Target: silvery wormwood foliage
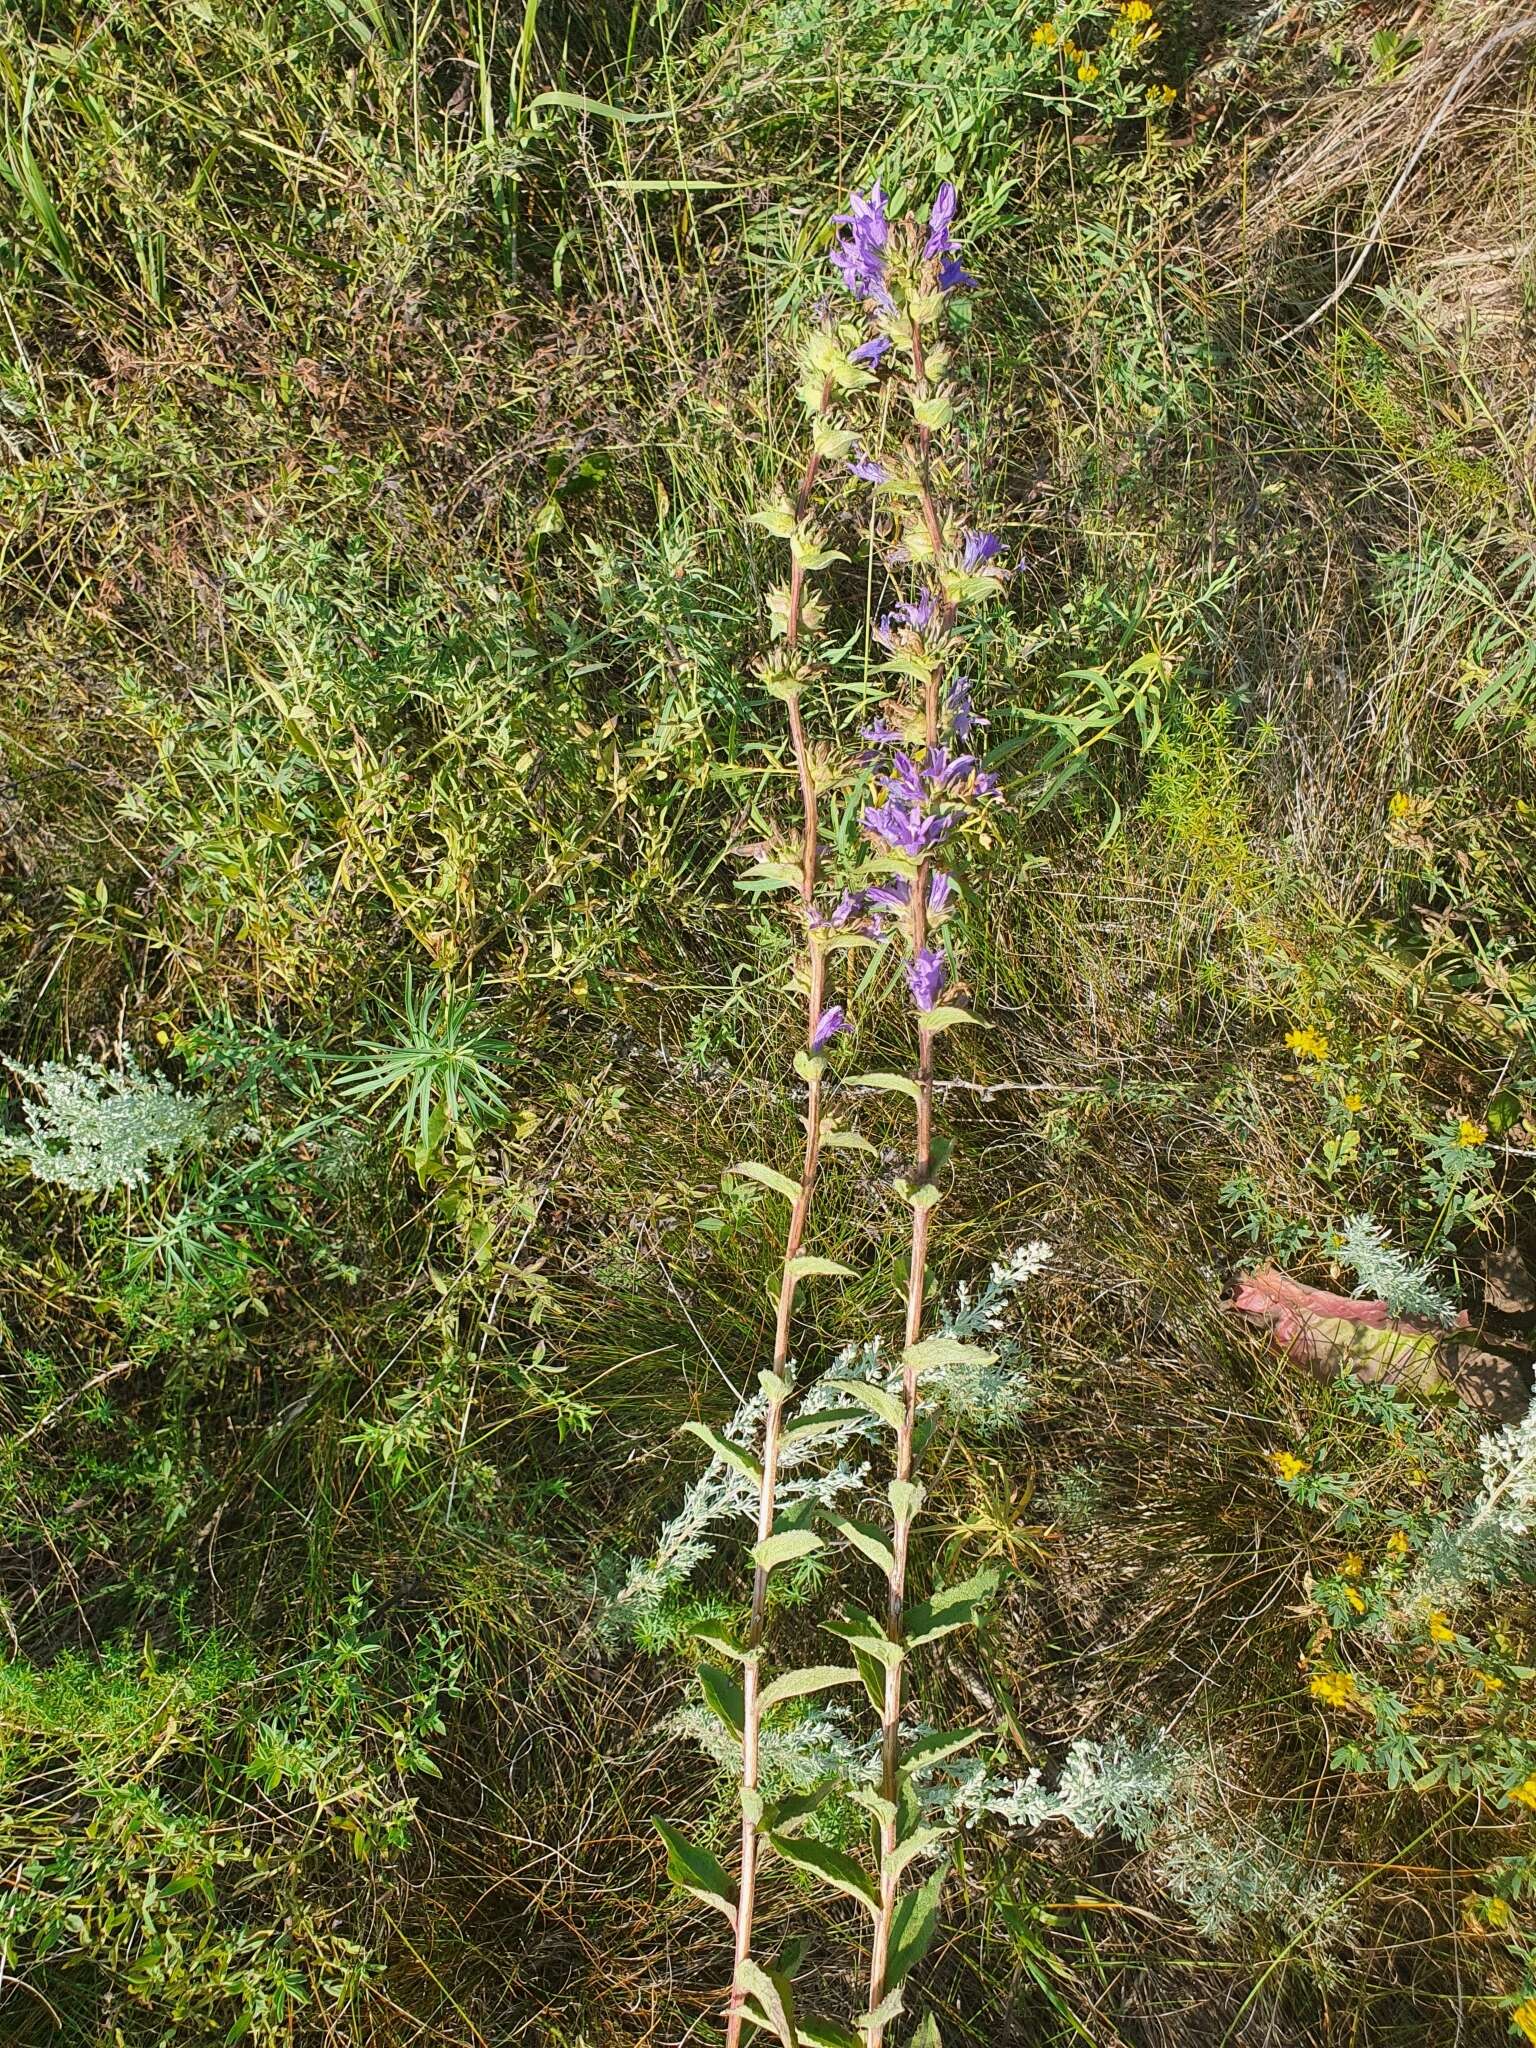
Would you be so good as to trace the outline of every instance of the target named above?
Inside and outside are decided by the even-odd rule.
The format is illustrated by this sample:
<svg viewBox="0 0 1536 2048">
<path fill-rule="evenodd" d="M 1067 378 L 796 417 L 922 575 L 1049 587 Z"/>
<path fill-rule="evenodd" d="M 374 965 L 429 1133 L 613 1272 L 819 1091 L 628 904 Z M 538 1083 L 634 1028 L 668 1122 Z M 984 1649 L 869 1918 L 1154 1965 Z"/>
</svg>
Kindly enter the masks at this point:
<svg viewBox="0 0 1536 2048">
<path fill-rule="evenodd" d="M 1477 1445 L 1483 1484 L 1469 1511 L 1460 1521 L 1442 1528 L 1432 1541 L 1404 1595 L 1404 1608 L 1411 1613 L 1433 1608 L 1449 1608 L 1476 1587 L 1528 1581 L 1536 1572 L 1529 1538 L 1536 1527 L 1536 1406 L 1534 1402 L 1519 1422 L 1483 1436 Z"/>
<path fill-rule="evenodd" d="M 748 1475 L 717 1453 L 687 1492 L 676 1514 L 663 1526 L 650 1557 L 632 1560 L 624 1585 L 614 1600 L 614 1619 L 630 1630 L 710 1559 L 733 1524 L 752 1521 L 757 1511 L 757 1487 Z M 840 1392 L 815 1396 L 816 1410 L 837 1420 L 813 1439 L 789 1444 L 781 1456 L 781 1496 L 787 1509 L 800 1504 L 835 1510 L 865 1489 L 870 1465 L 858 1452 L 879 1438 L 879 1423 L 850 1394 Z M 979 1368 L 965 1362 L 937 1369 L 924 1380 L 924 1400 L 950 1413 L 959 1425 L 990 1434 L 1015 1419 L 1029 1407 L 1033 1392 L 1027 1375 L 1010 1369 L 1012 1346 L 1005 1341 L 992 1364 Z M 1035 1239 L 992 1266 L 984 1286 L 974 1296 L 963 1282 L 939 1329 L 960 1339 L 1003 1332 L 1012 1296 L 1041 1272 L 1051 1257 L 1050 1245 Z M 898 1388 L 900 1373 L 888 1368 L 879 1339 L 845 1349 L 834 1360 L 830 1378 Z M 755 1449 L 761 1442 L 767 1402 L 761 1391 L 743 1398 L 725 1433 L 729 1440 Z"/>
<path fill-rule="evenodd" d="M 1392 1315 L 1414 1317 L 1449 1327 L 1455 1323 L 1457 1310 L 1433 1282 L 1431 1265 L 1415 1264 L 1390 1242 L 1384 1229 L 1368 1214 L 1358 1214 L 1347 1220 L 1338 1247 L 1341 1258 L 1353 1268 L 1357 1281 L 1356 1296 L 1381 1298 Z"/>
<path fill-rule="evenodd" d="M 0 1138 L 0 1155 L 23 1160 L 37 1179 L 84 1194 L 101 1194 L 148 1185 L 155 1161 L 166 1167 L 204 1132 L 201 1105 L 179 1094 L 169 1082 L 145 1075 L 130 1056 L 114 1071 L 82 1057 L 74 1062 L 46 1061 L 36 1069 L 6 1060 L 10 1072 L 37 1096 L 25 1103 L 26 1136 Z"/>
</svg>

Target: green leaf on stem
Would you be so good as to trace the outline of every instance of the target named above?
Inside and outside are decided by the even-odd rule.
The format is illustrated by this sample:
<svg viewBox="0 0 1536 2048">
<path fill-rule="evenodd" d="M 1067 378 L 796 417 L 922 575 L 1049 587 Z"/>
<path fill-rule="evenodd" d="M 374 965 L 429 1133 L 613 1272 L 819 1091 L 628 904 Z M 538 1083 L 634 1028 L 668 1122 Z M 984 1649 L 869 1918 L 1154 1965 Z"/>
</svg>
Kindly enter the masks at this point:
<svg viewBox="0 0 1536 2048">
<path fill-rule="evenodd" d="M 905 1414 L 903 1403 L 898 1396 L 870 1382 L 854 1380 L 828 1379 L 819 1384 L 828 1391 L 840 1393 L 846 1396 L 893 1430 L 900 1430 L 904 1424 Z"/>
<path fill-rule="evenodd" d="M 799 1255 L 786 1263 L 785 1271 L 796 1280 L 811 1277 L 823 1277 L 852 1278 L 857 1277 L 851 1268 L 834 1260 L 812 1255 Z"/>
<path fill-rule="evenodd" d="M 819 1878 L 828 1885 L 861 1902 L 873 1915 L 880 1911 L 880 1894 L 874 1879 L 848 1854 L 815 1839 L 774 1834 L 767 1837 L 776 1851 L 793 1866 Z"/>
<path fill-rule="evenodd" d="M 920 1886 L 905 1894 L 898 1902 L 892 1920 L 889 1957 L 886 1980 L 888 1984 L 901 1985 L 926 1952 L 937 1929 L 939 1898 L 949 1870 L 946 1864 L 940 1864 Z"/>
<path fill-rule="evenodd" d="M 763 1477 L 760 1465 L 748 1452 L 707 1425 L 696 1421 L 688 1421 L 681 1426 L 683 1432 L 694 1436 L 708 1447 L 716 1457 L 732 1467 L 756 1485 L 760 1485 Z"/>
<path fill-rule="evenodd" d="M 782 1703 L 841 1685 L 856 1682 L 859 1674 L 856 1669 L 848 1666 L 821 1665 L 801 1668 L 782 1674 L 763 1689 L 760 1698 L 760 1706 L 763 1713 Z"/>
<path fill-rule="evenodd" d="M 951 1828 L 920 1826 L 904 1837 L 891 1852 L 882 1858 L 882 1875 L 887 1880 L 897 1879 L 912 1861 L 948 1838 L 953 1832 Z"/>
<path fill-rule="evenodd" d="M 788 1528 L 776 1532 L 754 1546 L 749 1554 L 759 1570 L 770 1571 L 780 1564 L 793 1561 L 812 1554 L 824 1548 L 824 1539 L 813 1530 L 806 1528 Z"/>
<path fill-rule="evenodd" d="M 833 1125 L 823 1127 L 821 1135 L 821 1146 L 839 1150 L 858 1152 L 878 1157 L 878 1150 L 868 1139 L 853 1130 Z"/>
<path fill-rule="evenodd" d="M 748 1178 L 793 1202 L 798 1201 L 802 1192 L 800 1184 L 761 1162 L 748 1161 L 734 1164 L 725 1169 L 725 1174 Z"/>
<path fill-rule="evenodd" d="M 871 1524 L 858 1519 L 833 1514 L 829 1519 L 834 1528 L 889 1579 L 895 1568 L 893 1552 L 883 1533 Z"/>
<path fill-rule="evenodd" d="M 920 1028 L 930 1036 L 937 1035 L 954 1026 L 965 1024 L 984 1026 L 984 1021 L 962 1008 L 951 1006 L 940 1006 L 922 1014 Z"/>
<path fill-rule="evenodd" d="M 874 1071 L 847 1077 L 845 1086 L 901 1094 L 916 1104 L 921 1101 L 921 1091 L 917 1082 L 906 1076 L 884 1071 Z"/>
<path fill-rule="evenodd" d="M 977 1742 L 986 1731 L 978 1728 L 961 1731 L 944 1731 L 936 1730 L 918 1738 L 907 1747 L 902 1760 L 903 1771 L 910 1772 L 946 1759 Z"/>
<path fill-rule="evenodd" d="M 701 1664 L 698 1668 L 699 1683 L 706 1703 L 722 1723 L 739 1741 L 744 1737 L 745 1712 L 742 1686 L 731 1673 L 709 1664 Z"/>
<path fill-rule="evenodd" d="M 906 1609 L 904 1629 L 907 1649 L 917 1647 L 954 1630 L 974 1623 L 979 1606 L 995 1588 L 998 1575 L 988 1570 L 968 1580 L 936 1592 L 927 1600 Z"/>
<path fill-rule="evenodd" d="M 925 1497 L 925 1488 L 919 1483 L 892 1478 L 887 1487 L 888 1498 L 897 1524 L 908 1523 L 915 1519 Z"/>
<path fill-rule="evenodd" d="M 906 1347 L 903 1352 L 903 1363 L 919 1372 L 954 1366 L 985 1366 L 995 1362 L 995 1352 L 950 1336 L 938 1335 Z"/>
<path fill-rule="evenodd" d="M 690 1843 L 679 1833 L 658 1820 L 655 1825 L 668 1850 L 668 1878 L 674 1885 L 722 1912 L 734 1928 L 736 1920 L 736 1895 L 724 1868 L 710 1852 Z"/>
<path fill-rule="evenodd" d="M 903 1661 L 905 1646 L 892 1640 L 877 1621 L 867 1615 L 856 1614 L 848 1619 L 823 1624 L 828 1631 L 847 1641 L 853 1648 L 874 1660 L 885 1669 L 893 1669 Z"/>
<path fill-rule="evenodd" d="M 803 1080 L 809 1083 L 820 1078 L 825 1070 L 826 1062 L 823 1056 L 811 1054 L 801 1047 L 795 1052 L 793 1062 L 795 1072 Z"/>
<path fill-rule="evenodd" d="M 749 1957 L 736 1964 L 735 1987 L 748 1994 L 759 2010 L 754 2012 L 751 2005 L 746 2006 L 747 2016 L 760 2025 L 772 2027 L 783 2048 L 799 2048 L 799 2039 L 795 2025 L 792 1989 L 788 1977 L 780 1973 L 770 1974 Z"/>
</svg>

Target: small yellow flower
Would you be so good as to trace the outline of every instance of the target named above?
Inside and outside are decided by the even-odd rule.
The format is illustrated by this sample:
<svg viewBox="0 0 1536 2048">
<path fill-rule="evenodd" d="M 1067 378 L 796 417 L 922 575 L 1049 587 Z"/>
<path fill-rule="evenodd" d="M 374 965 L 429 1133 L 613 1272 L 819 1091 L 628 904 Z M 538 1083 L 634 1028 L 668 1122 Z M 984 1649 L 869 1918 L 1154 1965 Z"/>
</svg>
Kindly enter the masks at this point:
<svg viewBox="0 0 1536 2048">
<path fill-rule="evenodd" d="M 1124 0 L 1121 10 L 1123 17 L 1130 22 L 1150 22 L 1153 17 L 1153 9 L 1148 0 Z"/>
<path fill-rule="evenodd" d="M 1343 1589 L 1345 1599 L 1354 1612 L 1364 1615 L 1368 1605 L 1358 1590 L 1352 1586 L 1346 1585 Z"/>
<path fill-rule="evenodd" d="M 1343 1099 L 1343 1105 L 1349 1113 L 1359 1113 L 1365 1106 L 1364 1097 L 1357 1091 L 1350 1091 Z"/>
<path fill-rule="evenodd" d="M 1422 1486 L 1428 1483 L 1427 1475 L 1422 1467 L 1415 1465 L 1410 1469 L 1409 1478 L 1411 1483 L 1418 1486 Z"/>
<path fill-rule="evenodd" d="M 1310 1027 L 1297 1027 L 1286 1033 L 1284 1043 L 1299 1060 L 1311 1060 L 1320 1064 L 1327 1059 L 1329 1043 L 1327 1036 Z"/>
<path fill-rule="evenodd" d="M 1536 1811 L 1536 1774 L 1532 1774 L 1518 1786 L 1511 1789 L 1507 1795 L 1508 1799 L 1523 1806 L 1532 1811 Z"/>
<path fill-rule="evenodd" d="M 1078 65 L 1076 75 L 1079 81 L 1085 84 L 1092 83 L 1099 75 L 1099 68 L 1085 57 Z"/>
<path fill-rule="evenodd" d="M 1339 1567 L 1341 1576 L 1352 1579 L 1360 1577 L 1364 1571 L 1364 1560 L 1361 1554 L 1353 1552 L 1346 1554 Z"/>
<path fill-rule="evenodd" d="M 1476 1148 L 1486 1143 L 1488 1134 L 1486 1127 L 1464 1117 L 1459 1124 L 1457 1134 L 1457 1142 L 1464 1148 Z"/>
<path fill-rule="evenodd" d="M 1352 1675 L 1343 1671 L 1326 1671 L 1318 1674 L 1311 1679 L 1309 1687 L 1311 1694 L 1328 1706 L 1341 1707 L 1354 1701 L 1357 1696 L 1357 1687 Z"/>
<path fill-rule="evenodd" d="M 1176 89 L 1169 85 L 1163 84 L 1148 88 L 1147 99 L 1149 106 L 1166 108 L 1172 105 L 1177 97 Z"/>
<path fill-rule="evenodd" d="M 1302 1475 L 1308 1468 L 1307 1463 L 1288 1450 L 1270 1453 L 1269 1461 L 1282 1483 L 1291 1483 Z"/>
<path fill-rule="evenodd" d="M 1528 1998 L 1515 2008 L 1510 2016 L 1513 2024 L 1524 2034 L 1528 2041 L 1536 2045 L 1536 1998 Z"/>
<path fill-rule="evenodd" d="M 1504 1690 L 1504 1680 L 1495 1674 L 1484 1670 L 1478 1670 L 1475 1675 L 1485 1690 L 1490 1694 Z"/>
<path fill-rule="evenodd" d="M 1392 819 L 1399 821 L 1404 820 L 1412 814 L 1415 808 L 1414 799 L 1402 790 L 1393 794 L 1389 802 L 1389 814 Z"/>
<path fill-rule="evenodd" d="M 157 1045 L 163 1048 L 170 1047 L 170 1036 L 163 1028 L 156 1031 L 155 1038 Z"/>
<path fill-rule="evenodd" d="M 1386 1549 L 1389 1555 L 1400 1558 L 1407 1555 L 1410 1546 L 1408 1537 L 1404 1531 L 1396 1530 L 1387 1538 Z"/>
<path fill-rule="evenodd" d="M 1035 46 L 1048 48 L 1054 46 L 1059 35 L 1054 22 L 1041 22 L 1033 31 L 1031 41 Z"/>
<path fill-rule="evenodd" d="M 1453 1643 L 1456 1638 L 1456 1633 L 1443 1612 L 1436 1609 L 1428 1617 L 1428 1631 L 1432 1641 L 1439 1644 Z"/>
</svg>

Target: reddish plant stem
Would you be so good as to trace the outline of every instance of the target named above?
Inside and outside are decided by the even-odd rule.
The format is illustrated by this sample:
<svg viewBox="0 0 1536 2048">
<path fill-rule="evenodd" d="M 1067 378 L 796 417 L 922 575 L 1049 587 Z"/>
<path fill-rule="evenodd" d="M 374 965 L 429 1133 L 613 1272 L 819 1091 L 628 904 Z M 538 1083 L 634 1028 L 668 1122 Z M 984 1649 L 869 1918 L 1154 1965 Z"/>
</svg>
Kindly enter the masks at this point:
<svg viewBox="0 0 1536 2048">
<path fill-rule="evenodd" d="M 769 1572 L 761 1564 L 755 1568 L 743 1679 L 741 1870 L 736 1909 L 735 1965 L 727 2021 L 727 2048 L 739 2048 L 745 2016 L 734 1973 L 752 1953 L 758 1842 L 756 1818 L 748 1811 L 759 1783 L 761 1738 L 760 1678 L 758 1656 L 766 1619 Z M 819 816 L 814 774 L 798 698 L 791 697 L 788 706 L 791 741 L 802 805 L 801 908 L 806 924 L 809 965 L 806 1048 L 810 1052 L 824 1003 L 826 956 L 810 924 L 819 862 Z M 788 1361 L 797 1278 L 791 1269 L 804 1238 L 819 1160 L 821 1133 L 821 1078 L 814 1070 L 808 1081 L 801 1175 L 787 1230 L 776 1313 L 772 1370 L 782 1381 Z M 784 1396 L 770 1396 L 765 1419 L 756 1542 L 763 1543 L 773 1532 Z M 798 643 L 804 572 L 797 558 L 792 563 L 786 618 L 786 643 L 792 650 Z M 819 456 L 811 454 L 796 499 L 797 519 L 805 516 L 819 468 Z"/>
<path fill-rule="evenodd" d="M 880 1826 L 880 1910 L 874 1925 L 869 1984 L 869 2007 L 876 2010 L 886 1995 L 891 1933 L 900 1884 L 899 1874 L 886 1874 L 897 1844 L 896 1818 L 886 1817 Z M 914 1204 L 911 1229 L 903 1347 L 908 1351 L 922 1340 L 931 1207 Z M 881 1796 L 894 1808 L 900 1787 L 900 1739 L 904 1662 L 887 1668 L 881 1722 Z M 918 1047 L 915 1188 L 924 1188 L 931 1174 L 934 1079 L 934 1035 L 922 1027 L 920 1012 Z M 911 1520 L 899 1515 L 893 1521 L 887 1631 L 892 1640 L 901 1641 Z M 912 1481 L 918 1394 L 918 1370 L 903 1357 L 902 1420 L 895 1446 L 895 1479 L 900 1482 Z M 942 561 L 943 539 L 930 479 L 931 430 L 919 428 L 919 479 L 922 510 L 936 569 Z M 912 886 L 912 948 L 914 957 L 926 947 L 928 903 L 932 863 L 921 859 Z M 924 696 L 925 742 L 930 751 L 938 744 L 941 671 L 936 664 L 927 677 Z M 915 385 L 920 396 L 926 387 L 920 329 L 914 328 L 912 347 Z M 885 2024 L 875 2021 L 867 2034 L 867 2048 L 883 2048 Z M 941 614 L 946 625 L 952 621 L 953 607 L 945 605 Z"/>
</svg>

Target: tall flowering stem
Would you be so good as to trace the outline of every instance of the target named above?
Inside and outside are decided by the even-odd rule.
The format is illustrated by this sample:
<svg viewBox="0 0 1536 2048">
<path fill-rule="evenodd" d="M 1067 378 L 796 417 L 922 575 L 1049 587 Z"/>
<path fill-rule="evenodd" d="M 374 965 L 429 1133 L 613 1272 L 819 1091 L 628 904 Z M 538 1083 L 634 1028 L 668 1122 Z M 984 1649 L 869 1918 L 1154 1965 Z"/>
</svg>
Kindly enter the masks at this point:
<svg viewBox="0 0 1536 2048">
<path fill-rule="evenodd" d="M 936 1591 L 914 1608 L 907 1592 L 911 1532 L 923 1498 L 916 1476 L 923 1370 L 988 1357 L 950 1337 L 924 1337 L 930 1235 L 944 1155 L 934 1133 L 935 1046 L 942 1031 L 974 1019 L 943 1000 L 951 967 L 938 933 L 952 902 L 952 874 L 939 864 L 998 790 L 966 745 L 978 723 L 970 682 L 957 669 L 960 613 L 1000 591 L 1003 575 L 996 539 L 963 527 L 941 502 L 937 442 L 954 418 L 943 325 L 949 294 L 973 282 L 961 268 L 952 231 L 957 205 L 954 187 L 945 183 L 925 221 L 888 222 L 880 189 L 853 198 L 837 265 L 868 316 L 913 429 L 897 454 L 864 460 L 855 472 L 888 495 L 895 510 L 891 564 L 912 574 L 919 585 L 875 629 L 899 690 L 869 735 L 878 749 L 873 801 L 863 815 L 879 869 L 893 878 L 865 891 L 867 905 L 880 919 L 892 918 L 906 948 L 905 977 L 916 1021 L 916 1081 L 896 1083 L 916 1106 L 911 1176 L 898 1185 L 912 1208 L 900 1391 L 886 1416 L 894 1435 L 888 1543 L 853 1528 L 854 1541 L 884 1569 L 888 1590 L 883 1624 L 858 1618 L 838 1630 L 852 1643 L 880 1713 L 880 1771 L 869 1801 L 879 1835 L 867 2008 L 861 2027 L 868 2048 L 882 2048 L 888 2026 L 904 2009 L 903 1983 L 931 1937 L 944 1866 L 939 1864 L 903 1908 L 906 1874 L 938 1848 L 941 1832 L 924 1826 L 911 1776 L 923 1756 L 902 1754 L 907 1657 L 917 1646 L 969 1621 L 989 1586 L 980 1579 Z"/>
<path fill-rule="evenodd" d="M 741 1748 L 739 1871 L 733 1893 L 722 1871 L 716 1883 L 705 1860 L 666 1830 L 675 1877 L 728 1912 L 735 1936 L 735 1958 L 727 2021 L 727 2048 L 737 2048 L 746 2024 L 780 2026 L 791 1997 L 786 1980 L 758 1960 L 753 1949 L 761 1844 L 779 1817 L 760 1789 L 764 1713 L 773 1705 L 857 1676 L 833 1666 L 786 1673 L 765 1687 L 763 1669 L 771 1574 L 778 1567 L 821 1547 L 822 1541 L 803 1516 L 779 1517 L 778 1494 L 788 1406 L 794 1389 L 791 1344 L 798 1287 L 813 1274 L 846 1274 L 847 1268 L 803 1252 L 824 1136 L 822 1089 L 828 1048 L 846 1024 L 842 1008 L 825 1002 L 829 950 L 856 937 L 816 904 L 820 879 L 819 780 L 826 766 L 807 738 L 800 696 L 815 672 L 814 648 L 826 611 L 806 579 L 844 556 L 828 545 L 811 512 L 822 464 L 848 457 L 854 437 L 836 421 L 836 404 L 874 381 L 869 364 L 852 359 L 853 340 L 824 322 L 807 339 L 800 354 L 800 399 L 810 422 L 810 453 L 794 496 L 782 495 L 753 516 L 790 547 L 789 579 L 769 593 L 767 606 L 773 646 L 757 667 L 765 687 L 785 704 L 801 813 L 799 843 L 766 846 L 746 885 L 795 891 L 804 934 L 805 1038 L 794 1065 L 805 1086 L 804 1139 L 797 1180 L 753 1161 L 734 1169 L 785 1196 L 790 1202 L 777 1297 L 771 1366 L 759 1376 L 765 1415 L 759 1456 L 705 1435 L 717 1452 L 750 1469 L 757 1488 L 752 1594 L 747 1627 L 739 1642 L 721 1633 L 709 1638 L 742 1667 L 740 1684 L 713 1666 L 700 1668 L 707 1701 L 739 1736 Z"/>
</svg>

